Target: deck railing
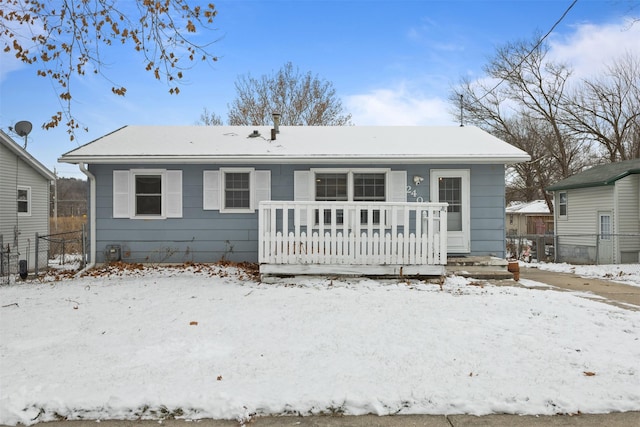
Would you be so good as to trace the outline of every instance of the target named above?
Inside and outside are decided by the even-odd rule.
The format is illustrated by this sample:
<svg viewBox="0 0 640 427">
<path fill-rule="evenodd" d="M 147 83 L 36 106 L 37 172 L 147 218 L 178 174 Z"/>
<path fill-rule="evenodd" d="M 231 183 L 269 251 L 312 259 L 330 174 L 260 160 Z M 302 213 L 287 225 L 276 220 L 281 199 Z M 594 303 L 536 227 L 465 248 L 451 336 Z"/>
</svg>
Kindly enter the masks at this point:
<svg viewBox="0 0 640 427">
<path fill-rule="evenodd" d="M 447 203 L 339 202 L 314 202 L 266 201 L 259 204 L 259 263 L 275 264 L 392 265 L 445 265 L 447 261 Z"/>
</svg>

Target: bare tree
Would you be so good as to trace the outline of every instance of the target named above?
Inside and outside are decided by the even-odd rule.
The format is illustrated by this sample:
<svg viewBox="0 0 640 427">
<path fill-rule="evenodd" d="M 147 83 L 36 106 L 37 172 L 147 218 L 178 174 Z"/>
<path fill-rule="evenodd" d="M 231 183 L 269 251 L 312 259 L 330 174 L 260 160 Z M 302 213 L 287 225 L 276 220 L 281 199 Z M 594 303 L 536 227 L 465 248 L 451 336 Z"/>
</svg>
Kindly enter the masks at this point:
<svg viewBox="0 0 640 427">
<path fill-rule="evenodd" d="M 140 0 L 119 3 L 115 0 L 61 0 L 56 2 L 44 0 L 0 0 L 0 36 L 6 53 L 13 53 L 18 60 L 35 67 L 37 75 L 52 79 L 57 96 L 63 101 L 64 108 L 54 113 L 48 122 L 42 124 L 45 129 L 56 127 L 65 120 L 70 139 L 74 139 L 74 130 L 80 127 L 72 112 L 72 76 L 83 76 L 87 71 L 103 76 L 106 80 L 111 81 L 104 73 L 102 56 L 104 49 L 114 45 L 127 45 L 143 56 L 142 66 L 157 79 L 166 81 L 171 94 L 179 94 L 178 83 L 182 80 L 184 71 L 192 66 L 196 60 L 218 60 L 208 50 L 210 43 L 197 44 L 192 37 L 212 23 L 217 11 L 212 3 L 199 6 L 188 0 Z M 123 97 L 128 89 L 124 86 L 114 83 L 110 91 Z"/>
<path fill-rule="evenodd" d="M 281 125 L 337 126 L 350 125 L 351 114 L 345 113 L 332 83 L 314 76 L 309 72 L 302 74 L 289 62 L 273 75 L 264 75 L 259 79 L 254 78 L 249 75 L 240 77 L 235 84 L 237 95 L 236 99 L 231 104 L 228 115 L 228 121 L 230 125 L 265 125 L 271 123 L 272 112 L 279 112 L 281 116 Z"/>
<path fill-rule="evenodd" d="M 214 112 L 209 112 L 206 106 L 203 111 L 197 124 L 201 125 L 210 126 L 222 126 L 223 124 L 222 118 Z"/>
<path fill-rule="evenodd" d="M 452 102 L 459 103 L 462 95 L 462 106 L 468 121 L 530 154 L 532 161 L 527 164 L 515 165 L 512 170 L 517 178 L 513 182 L 520 186 L 520 191 L 510 192 L 528 199 L 545 199 L 552 210 L 551 200 L 543 189 L 557 179 L 568 177 L 583 166 L 587 148 L 582 139 L 577 137 L 564 123 L 561 103 L 571 71 L 566 65 L 551 62 L 546 59 L 548 47 L 536 40 L 511 43 L 499 48 L 494 57 L 484 69 L 490 80 L 472 82 L 464 79 L 451 96 Z"/>
<path fill-rule="evenodd" d="M 564 100 L 564 107 L 567 113 L 566 124 L 576 132 L 585 135 L 603 150 L 606 160 L 612 162 L 631 159 L 640 158 L 640 142 L 638 136 L 640 129 L 640 60 L 629 53 L 612 64 L 603 75 L 584 80 L 583 85 Z"/>
</svg>

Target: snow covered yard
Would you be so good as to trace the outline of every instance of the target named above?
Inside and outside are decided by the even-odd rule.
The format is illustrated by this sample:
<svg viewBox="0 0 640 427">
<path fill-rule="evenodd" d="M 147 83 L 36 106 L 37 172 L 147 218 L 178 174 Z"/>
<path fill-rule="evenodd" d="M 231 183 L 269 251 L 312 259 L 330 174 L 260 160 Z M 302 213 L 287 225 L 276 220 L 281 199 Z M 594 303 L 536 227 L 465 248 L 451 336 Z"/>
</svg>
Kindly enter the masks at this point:
<svg viewBox="0 0 640 427">
<path fill-rule="evenodd" d="M 448 278 L 442 286 L 420 282 L 311 279 L 263 285 L 235 267 L 193 265 L 177 268 L 110 269 L 85 277 L 16 284 L 0 288 L 0 424 L 33 423 L 56 419 L 219 418 L 246 420 L 255 414 L 461 414 L 515 413 L 520 414 L 594 413 L 640 410 L 640 313 L 581 298 L 571 293 L 496 286 L 457 277 Z"/>
</svg>

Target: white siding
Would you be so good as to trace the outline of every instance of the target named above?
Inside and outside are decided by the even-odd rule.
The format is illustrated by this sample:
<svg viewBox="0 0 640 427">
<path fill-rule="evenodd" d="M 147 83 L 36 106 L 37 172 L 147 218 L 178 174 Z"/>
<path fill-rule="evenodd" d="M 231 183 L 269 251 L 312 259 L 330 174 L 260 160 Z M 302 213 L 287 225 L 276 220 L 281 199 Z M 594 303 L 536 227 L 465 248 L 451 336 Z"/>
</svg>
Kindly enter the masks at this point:
<svg viewBox="0 0 640 427">
<path fill-rule="evenodd" d="M 615 219 L 614 202 L 614 186 L 600 186 L 602 187 L 583 188 L 566 190 L 567 194 L 567 217 L 559 218 L 558 213 L 558 209 L 555 210 L 556 232 L 558 236 L 567 236 L 562 238 L 562 243 L 568 245 L 584 245 L 591 246 L 595 245 L 595 236 L 598 232 L 597 211 L 611 211 Z M 560 201 L 558 199 L 560 191 L 554 193 L 556 207 Z"/>
<path fill-rule="evenodd" d="M 630 175 L 617 181 L 615 185 L 617 200 L 616 220 L 614 224 L 614 233 L 619 234 L 635 234 L 640 233 L 640 218 L 638 210 L 640 194 L 640 175 Z M 618 239 L 620 252 L 640 251 L 640 239 L 636 238 L 631 238 L 621 237 Z"/>
</svg>

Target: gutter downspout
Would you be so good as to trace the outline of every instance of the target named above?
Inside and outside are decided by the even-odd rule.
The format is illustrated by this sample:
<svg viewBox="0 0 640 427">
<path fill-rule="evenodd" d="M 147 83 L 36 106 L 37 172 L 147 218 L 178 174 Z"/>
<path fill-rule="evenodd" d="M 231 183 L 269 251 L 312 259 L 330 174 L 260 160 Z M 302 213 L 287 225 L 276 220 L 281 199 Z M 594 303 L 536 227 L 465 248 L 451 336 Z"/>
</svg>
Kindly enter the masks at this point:
<svg viewBox="0 0 640 427">
<path fill-rule="evenodd" d="M 90 263 L 83 268 L 78 274 L 86 271 L 94 267 L 96 263 L 96 194 L 95 192 L 96 188 L 95 177 L 92 173 L 88 171 L 84 163 L 78 163 L 79 168 L 82 173 L 87 176 L 90 186 L 90 223 L 89 227 L 90 237 Z"/>
</svg>

